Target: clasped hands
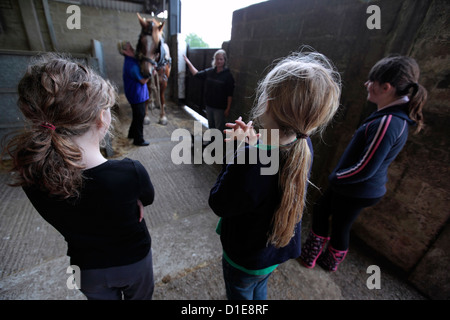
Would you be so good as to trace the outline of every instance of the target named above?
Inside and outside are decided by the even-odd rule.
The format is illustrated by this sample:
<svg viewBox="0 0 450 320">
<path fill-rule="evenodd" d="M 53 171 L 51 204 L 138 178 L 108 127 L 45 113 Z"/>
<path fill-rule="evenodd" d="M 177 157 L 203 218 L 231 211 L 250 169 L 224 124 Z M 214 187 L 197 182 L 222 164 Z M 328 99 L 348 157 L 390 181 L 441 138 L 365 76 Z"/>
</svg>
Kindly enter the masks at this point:
<svg viewBox="0 0 450 320">
<path fill-rule="evenodd" d="M 241 143 L 245 142 L 253 146 L 257 144 L 261 134 L 256 132 L 253 127 L 251 120 L 246 124 L 240 116 L 234 123 L 226 123 L 225 126 L 229 128 L 224 130 L 224 133 L 228 136 L 223 141 L 228 142 L 236 140 Z"/>
</svg>

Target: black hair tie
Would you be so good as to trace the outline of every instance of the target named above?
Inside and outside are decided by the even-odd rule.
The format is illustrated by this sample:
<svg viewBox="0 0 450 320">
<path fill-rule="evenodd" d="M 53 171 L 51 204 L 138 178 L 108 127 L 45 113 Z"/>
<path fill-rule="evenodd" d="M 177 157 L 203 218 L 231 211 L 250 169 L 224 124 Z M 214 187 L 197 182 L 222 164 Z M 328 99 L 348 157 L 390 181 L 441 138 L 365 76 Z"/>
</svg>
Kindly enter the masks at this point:
<svg viewBox="0 0 450 320">
<path fill-rule="evenodd" d="M 308 137 L 308 135 L 301 133 L 297 133 L 296 137 L 298 138 L 296 139 L 307 139 Z"/>
<path fill-rule="evenodd" d="M 416 82 L 414 83 L 410 83 L 409 87 L 411 88 L 412 86 L 413 90 L 412 96 L 413 96 L 418 92 L 419 88 L 419 84 Z"/>
</svg>

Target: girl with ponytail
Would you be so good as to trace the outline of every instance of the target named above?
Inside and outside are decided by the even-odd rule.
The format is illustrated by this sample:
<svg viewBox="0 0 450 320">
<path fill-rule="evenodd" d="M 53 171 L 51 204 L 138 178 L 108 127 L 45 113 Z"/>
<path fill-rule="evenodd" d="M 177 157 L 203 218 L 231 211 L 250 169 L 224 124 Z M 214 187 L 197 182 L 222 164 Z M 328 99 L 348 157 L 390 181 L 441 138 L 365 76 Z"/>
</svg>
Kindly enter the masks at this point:
<svg viewBox="0 0 450 320">
<path fill-rule="evenodd" d="M 126 158 L 122 160 L 106 160 L 100 151 L 100 145 L 109 130 L 112 118 L 110 109 L 116 104 L 117 94 L 112 84 L 81 63 L 53 54 L 45 54 L 29 66 L 18 86 L 18 105 L 26 123 L 24 131 L 11 139 L 6 148 L 13 161 L 14 186 L 21 186 L 38 213 L 62 234 L 67 242 L 71 265 L 77 265 L 81 271 L 81 291 L 90 299 L 121 299 L 122 295 L 126 298 L 150 299 L 153 291 L 153 276 L 150 246 L 151 240 L 143 216 L 143 206 L 153 203 L 154 190 L 147 172 L 140 163 Z"/>
<path fill-rule="evenodd" d="M 408 125 L 415 126 L 415 133 L 419 132 L 424 128 L 422 110 L 427 97 L 427 90 L 419 84 L 419 67 L 413 58 L 402 56 L 390 56 L 381 60 L 374 65 L 369 73 L 368 80 L 365 84 L 368 92 L 367 99 L 377 105 L 377 111 L 371 114 L 356 131 L 333 172 L 329 175 L 330 186 L 319 200 L 314 207 L 312 228 L 302 250 L 301 259 L 306 268 L 313 268 L 316 262 L 327 271 L 336 271 L 339 265 L 344 259 L 348 251 L 350 230 L 353 223 L 363 208 L 375 205 L 383 196 L 386 192 L 386 187 L 388 168 L 405 144 L 408 136 Z M 331 216 L 331 238 L 329 232 L 329 220 Z M 325 250 L 325 245 L 329 241 L 328 246 Z"/>
<path fill-rule="evenodd" d="M 231 136 L 226 141 L 246 137 L 244 150 L 237 150 L 235 160 L 224 166 L 210 193 L 209 203 L 214 212 L 221 217 L 217 230 L 220 234 L 223 250 L 223 269 L 227 295 L 228 299 L 266 299 L 268 278 L 277 265 L 300 255 L 301 241 L 301 221 L 305 203 L 305 199 L 313 157 L 313 151 L 310 136 L 323 130 L 333 117 L 338 108 L 341 88 L 339 75 L 326 57 L 318 52 L 293 54 L 279 61 L 259 84 L 256 103 L 251 113 L 251 121 L 247 124 L 239 118 L 234 124 L 226 124 L 230 129 L 224 131 Z M 240 153 L 247 153 L 246 159 L 250 159 L 250 152 L 256 148 L 269 153 L 280 153 L 280 169 L 275 175 L 262 175 L 260 168 L 271 165 L 261 160 L 259 151 L 256 163 L 237 164 L 236 160 Z M 271 145 L 263 144 L 258 142 L 259 135 L 253 129 L 253 123 L 267 133 L 262 141 L 270 141 Z M 280 139 L 272 139 L 274 135 Z"/>
</svg>

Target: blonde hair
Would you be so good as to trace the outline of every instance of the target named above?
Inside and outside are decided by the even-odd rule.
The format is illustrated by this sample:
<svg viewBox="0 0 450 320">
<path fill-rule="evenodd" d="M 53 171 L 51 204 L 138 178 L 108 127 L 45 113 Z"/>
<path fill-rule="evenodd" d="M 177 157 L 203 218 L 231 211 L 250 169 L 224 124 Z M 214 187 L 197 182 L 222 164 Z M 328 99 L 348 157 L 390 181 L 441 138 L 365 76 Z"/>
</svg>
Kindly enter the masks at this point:
<svg viewBox="0 0 450 320">
<path fill-rule="evenodd" d="M 123 55 L 125 54 L 123 52 L 130 46 L 131 48 L 131 43 L 128 41 L 121 41 L 117 43 L 117 47 L 120 54 Z"/>
<path fill-rule="evenodd" d="M 296 134 L 298 138 L 294 143 L 280 149 L 281 157 L 283 163 L 279 179 L 279 184 L 282 191 L 282 200 L 272 220 L 273 229 L 268 241 L 277 247 L 282 247 L 287 245 L 294 234 L 295 226 L 301 219 L 304 210 L 309 171 L 312 160 L 306 137 L 323 130 L 333 117 L 338 109 L 341 90 L 341 83 L 340 76 L 330 61 L 320 53 L 312 52 L 308 53 L 295 53 L 281 60 L 258 85 L 256 106 L 252 109 L 251 118 L 257 123 L 261 115 L 268 112 L 285 134 Z"/>
<path fill-rule="evenodd" d="M 13 160 L 13 170 L 17 179 L 13 186 L 36 186 L 50 195 L 62 198 L 78 197 L 82 183 L 82 153 L 77 144 L 73 141 L 73 137 L 82 135 L 101 121 L 101 111 L 116 104 L 117 94 L 113 85 L 89 68 L 80 63 L 56 54 L 47 54 L 38 58 L 36 62 L 29 66 L 18 86 L 18 106 L 24 116 L 25 124 L 24 132 L 12 138 L 7 147 L 7 151 Z"/>
<path fill-rule="evenodd" d="M 211 65 L 213 66 L 211 67 L 216 67 L 216 56 L 219 55 L 219 54 L 223 56 L 224 60 L 224 67 L 228 66 L 227 65 L 227 55 L 224 49 L 218 49 L 214 54 Z"/>
</svg>

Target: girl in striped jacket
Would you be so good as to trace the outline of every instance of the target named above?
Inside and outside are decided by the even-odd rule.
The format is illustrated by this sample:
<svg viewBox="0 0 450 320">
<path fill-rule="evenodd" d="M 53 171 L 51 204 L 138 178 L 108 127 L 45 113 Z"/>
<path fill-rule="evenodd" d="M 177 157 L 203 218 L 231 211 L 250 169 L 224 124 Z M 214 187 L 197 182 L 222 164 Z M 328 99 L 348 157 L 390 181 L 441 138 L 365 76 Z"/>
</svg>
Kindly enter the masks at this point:
<svg viewBox="0 0 450 320">
<path fill-rule="evenodd" d="M 386 192 L 386 187 L 388 167 L 405 145 L 408 135 L 408 125 L 416 125 L 416 133 L 422 129 L 423 125 L 422 108 L 426 100 L 427 92 L 418 82 L 420 72 L 416 61 L 410 57 L 398 56 L 392 56 L 383 59 L 376 63 L 369 73 L 369 80 L 365 83 L 368 93 L 367 99 L 377 105 L 377 110 L 369 116 L 357 130 L 329 178 L 330 186 L 314 206 L 312 228 L 302 249 L 301 260 L 306 267 L 313 268 L 316 262 L 326 270 L 336 271 L 338 266 L 344 259 L 347 253 L 349 244 L 349 234 L 353 223 L 363 208 L 375 205 L 383 196 Z M 329 237 L 329 221 L 330 215 L 332 219 L 331 230 L 331 237 Z M 324 250 L 325 245 L 329 241 L 328 248 Z"/>
</svg>

